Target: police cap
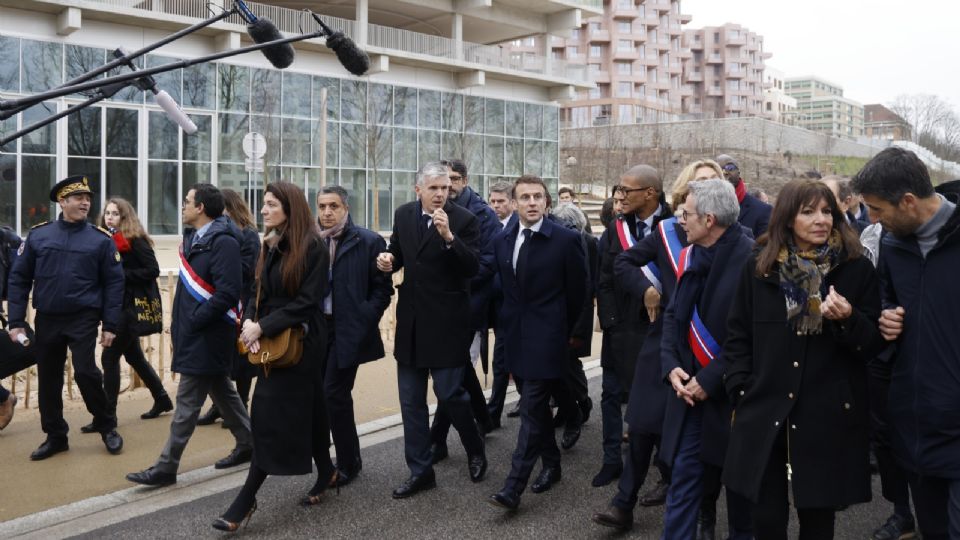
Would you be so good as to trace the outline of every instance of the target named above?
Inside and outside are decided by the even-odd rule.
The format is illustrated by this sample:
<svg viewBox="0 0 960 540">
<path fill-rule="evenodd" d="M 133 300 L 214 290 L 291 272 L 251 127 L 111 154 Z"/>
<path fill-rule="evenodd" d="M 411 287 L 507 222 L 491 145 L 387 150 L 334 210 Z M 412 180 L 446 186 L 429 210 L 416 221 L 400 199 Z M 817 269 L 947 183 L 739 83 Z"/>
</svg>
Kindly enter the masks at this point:
<svg viewBox="0 0 960 540">
<path fill-rule="evenodd" d="M 90 188 L 88 178 L 84 175 L 74 175 L 60 181 L 54 186 L 50 192 L 50 201 L 56 202 L 71 195 L 80 194 L 94 194 Z"/>
</svg>

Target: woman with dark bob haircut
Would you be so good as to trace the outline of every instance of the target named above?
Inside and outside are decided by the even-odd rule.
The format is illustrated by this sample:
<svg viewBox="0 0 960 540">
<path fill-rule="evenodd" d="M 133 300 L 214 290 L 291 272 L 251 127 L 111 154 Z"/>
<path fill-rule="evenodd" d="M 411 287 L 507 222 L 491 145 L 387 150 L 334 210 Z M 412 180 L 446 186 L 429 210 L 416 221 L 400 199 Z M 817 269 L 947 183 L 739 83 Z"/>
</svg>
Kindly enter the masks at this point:
<svg viewBox="0 0 960 540">
<path fill-rule="evenodd" d="M 732 490 L 754 500 L 754 533 L 757 540 L 786 539 L 791 489 L 799 520 L 801 539 L 833 539 L 835 510 L 871 499 L 868 451 L 867 364 L 883 346 L 878 326 L 880 305 L 878 277 L 828 187 L 818 180 L 801 179 L 788 183 L 779 194 L 767 233 L 760 237 L 754 254 L 748 259 L 732 307 L 723 351 L 730 365 L 726 377 L 726 388 L 735 406 L 722 481 Z"/>
<path fill-rule="evenodd" d="M 290 327 L 304 329 L 302 357 L 296 365 L 284 368 L 257 367 L 258 380 L 251 403 L 251 425 L 254 452 L 247 479 L 225 514 L 213 523 L 214 528 L 230 532 L 236 531 L 244 517 L 248 518 L 256 508 L 256 494 L 268 475 L 303 475 L 312 473 L 311 460 L 316 463 L 319 478 L 302 504 L 317 504 L 335 472 L 329 453 L 329 428 L 322 387 L 326 331 L 321 308 L 328 289 L 329 255 L 321 240 L 303 191 L 291 182 L 276 182 L 266 186 L 261 213 L 266 232 L 256 268 L 254 295 L 244 313 L 244 320 L 240 339 L 252 353 L 258 353 L 262 337 L 275 337 Z"/>
</svg>

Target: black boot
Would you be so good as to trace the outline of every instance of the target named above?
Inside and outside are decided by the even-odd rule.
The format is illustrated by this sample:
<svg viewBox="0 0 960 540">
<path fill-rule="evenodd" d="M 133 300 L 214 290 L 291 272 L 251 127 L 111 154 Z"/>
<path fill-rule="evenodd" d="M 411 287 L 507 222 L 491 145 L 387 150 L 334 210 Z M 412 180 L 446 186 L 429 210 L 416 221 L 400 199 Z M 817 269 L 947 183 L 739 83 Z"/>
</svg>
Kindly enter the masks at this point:
<svg viewBox="0 0 960 540">
<path fill-rule="evenodd" d="M 221 416 L 216 406 L 217 405 L 212 405 L 208 411 L 204 414 L 199 417 L 197 421 L 197 425 L 210 425 L 216 422 Z"/>
<path fill-rule="evenodd" d="M 150 419 L 157 418 L 161 413 L 172 411 L 174 407 L 170 397 L 164 392 L 156 398 L 151 409 L 141 415 L 141 419 Z"/>
</svg>

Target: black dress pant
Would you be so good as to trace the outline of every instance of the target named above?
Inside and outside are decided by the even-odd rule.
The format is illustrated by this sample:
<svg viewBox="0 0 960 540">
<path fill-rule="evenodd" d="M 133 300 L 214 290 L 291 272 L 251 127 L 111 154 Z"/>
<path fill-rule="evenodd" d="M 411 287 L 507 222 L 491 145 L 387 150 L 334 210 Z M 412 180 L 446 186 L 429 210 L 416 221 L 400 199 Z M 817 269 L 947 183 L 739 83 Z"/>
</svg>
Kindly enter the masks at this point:
<svg viewBox="0 0 960 540">
<path fill-rule="evenodd" d="M 754 535 L 756 540 L 786 540 L 790 512 L 788 491 L 789 487 L 786 475 L 787 448 L 785 431 L 782 429 L 777 437 L 762 480 L 757 503 L 753 509 Z M 799 540 L 831 540 L 834 536 L 835 510 L 831 508 L 797 509 L 799 524 Z"/>
<path fill-rule="evenodd" d="M 335 358 L 328 354 L 324 382 L 324 391 L 332 436 L 335 448 L 338 468 L 350 474 L 358 470 L 361 465 L 359 436 L 357 432 L 352 394 L 358 370 L 356 365 L 343 368 L 338 366 Z"/>
<path fill-rule="evenodd" d="M 103 349 L 101 357 L 101 363 L 103 370 L 104 389 L 112 412 L 115 416 L 120 385 L 120 361 L 121 355 L 143 381 L 156 401 L 166 392 L 158 375 L 147 360 L 141 347 L 139 338 L 128 331 L 123 329 L 116 337 L 111 347 Z"/>
<path fill-rule="evenodd" d="M 525 379 L 523 385 L 520 402 L 520 430 L 518 436 L 517 445 L 512 457 L 511 469 L 504 485 L 505 489 L 511 490 L 518 494 L 523 493 L 538 459 L 542 460 L 543 468 L 560 467 L 561 456 L 553 427 L 549 402 L 551 394 L 555 394 L 557 387 L 566 386 L 562 379 L 539 380 L 535 379 Z"/>
<path fill-rule="evenodd" d="M 495 337 L 492 362 L 493 372 L 493 381 L 490 398 L 487 403 L 487 408 L 491 421 L 495 423 L 499 422 L 503 413 L 506 395 L 509 385 L 510 375 L 506 368 L 504 350 L 505 347 L 504 340 L 499 338 L 498 333 L 495 328 L 494 332 Z"/>
<path fill-rule="evenodd" d="M 481 428 L 490 425 L 491 420 L 483 390 L 475 370 L 471 364 L 464 368 L 463 382 L 462 386 L 469 396 L 470 406 L 474 419 Z M 433 423 L 431 427 L 430 438 L 432 444 L 444 446 L 451 426 L 451 420 L 449 416 L 442 408 L 438 408 L 435 414 Z"/>
<path fill-rule="evenodd" d="M 660 434 L 650 434 L 637 431 L 629 431 L 629 456 L 625 461 L 623 470 L 618 483 L 618 491 L 612 500 L 612 504 L 623 510 L 633 510 L 638 500 L 638 494 L 646 479 L 651 461 L 651 458 L 655 459 L 655 463 L 660 472 L 662 481 L 669 484 L 670 478 L 670 469 L 660 460 L 656 456 L 655 449 L 659 449 L 660 441 Z"/>
<path fill-rule="evenodd" d="M 583 421 L 580 404 L 589 399 L 587 383 L 582 362 L 575 351 L 568 347 L 567 352 L 567 366 L 561 384 L 555 384 L 552 395 L 557 405 L 557 415 L 562 418 L 567 426 L 578 427 Z"/>
<path fill-rule="evenodd" d="M 36 313 L 36 346 L 38 377 L 38 396 L 42 429 L 50 439 L 65 440 L 69 429 L 63 417 L 63 406 L 62 395 L 67 348 L 71 350 L 74 377 L 87 409 L 93 417 L 93 424 L 96 431 L 106 433 L 116 428 L 116 418 L 109 404 L 103 385 L 102 374 L 95 361 L 95 349 L 98 335 L 99 315 L 98 310 L 86 310 L 65 315 L 50 315 Z"/>
<path fill-rule="evenodd" d="M 888 409 L 888 398 L 892 365 L 888 362 L 877 359 L 868 365 L 868 389 L 872 447 L 876 457 L 881 484 L 882 497 L 894 504 L 896 509 L 909 509 L 910 497 L 906 473 L 893 456 L 890 440 L 890 429 Z"/>
</svg>

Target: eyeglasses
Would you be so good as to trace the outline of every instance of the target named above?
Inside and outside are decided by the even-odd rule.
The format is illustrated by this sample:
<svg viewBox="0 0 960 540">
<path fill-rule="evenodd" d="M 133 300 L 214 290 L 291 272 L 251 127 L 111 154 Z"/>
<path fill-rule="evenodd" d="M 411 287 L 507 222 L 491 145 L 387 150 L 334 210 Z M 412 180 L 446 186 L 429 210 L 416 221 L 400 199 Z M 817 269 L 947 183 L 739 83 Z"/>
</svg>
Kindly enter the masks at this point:
<svg viewBox="0 0 960 540">
<path fill-rule="evenodd" d="M 619 187 L 619 191 L 624 194 L 625 197 L 629 195 L 631 192 L 642 191 L 652 189 L 657 190 L 653 186 L 649 186 L 638 188 L 628 188 L 622 185 L 617 187 Z"/>
<path fill-rule="evenodd" d="M 695 212 L 689 212 L 683 209 L 679 215 L 679 216 L 683 221 L 687 221 L 691 216 L 695 216 L 700 215 L 699 213 Z"/>
<path fill-rule="evenodd" d="M 738 166 L 734 164 L 727 164 L 721 168 L 725 171 L 730 172 L 738 170 Z"/>
</svg>

